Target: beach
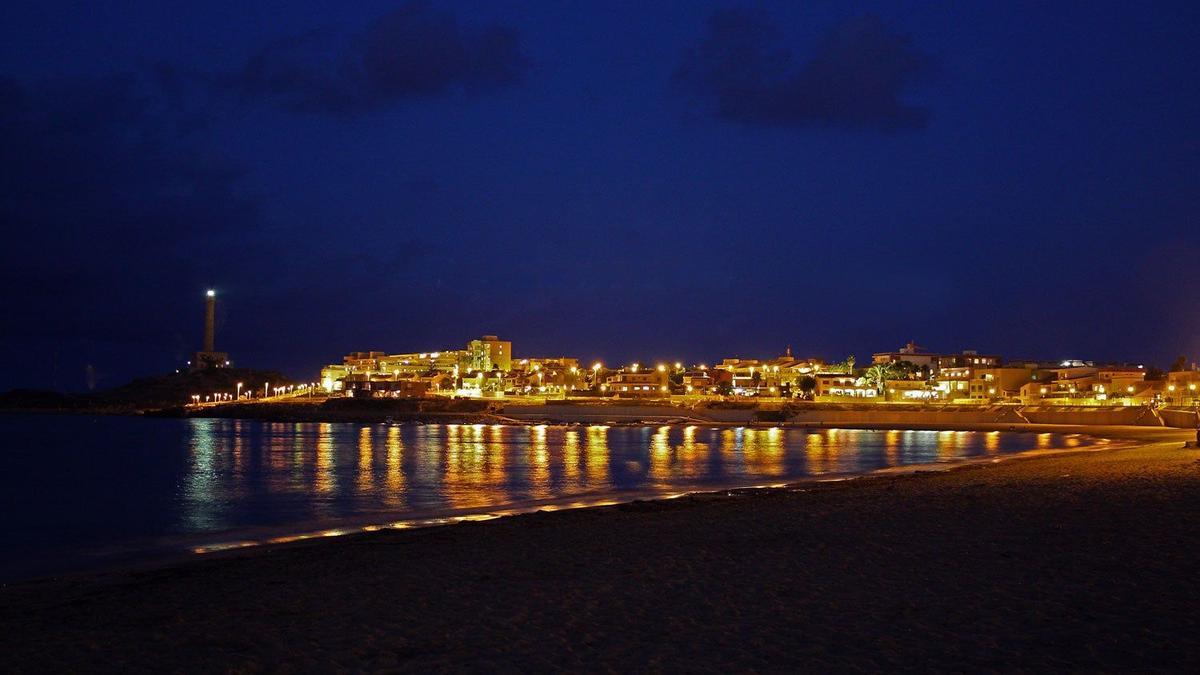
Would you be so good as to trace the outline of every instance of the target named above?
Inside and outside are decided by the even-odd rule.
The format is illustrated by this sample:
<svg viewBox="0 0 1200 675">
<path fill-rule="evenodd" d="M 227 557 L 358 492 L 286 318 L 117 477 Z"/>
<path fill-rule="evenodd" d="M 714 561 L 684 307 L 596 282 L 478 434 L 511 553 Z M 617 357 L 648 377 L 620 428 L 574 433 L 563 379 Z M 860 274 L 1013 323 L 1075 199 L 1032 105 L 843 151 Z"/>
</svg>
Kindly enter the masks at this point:
<svg viewBox="0 0 1200 675">
<path fill-rule="evenodd" d="M 1098 427 L 1087 432 L 1137 443 L 1104 450 L 1034 456 L 933 471 L 800 483 L 788 488 L 697 494 L 668 500 L 524 515 L 427 529 L 379 532 L 209 555 L 157 566 L 18 583 L 2 588 L 0 646 L 9 671 L 306 671 L 362 668 L 409 671 L 684 670 L 1183 670 L 1200 658 L 1196 551 L 1200 550 L 1200 451 L 1181 447 L 1195 433 L 1170 429 Z"/>
</svg>

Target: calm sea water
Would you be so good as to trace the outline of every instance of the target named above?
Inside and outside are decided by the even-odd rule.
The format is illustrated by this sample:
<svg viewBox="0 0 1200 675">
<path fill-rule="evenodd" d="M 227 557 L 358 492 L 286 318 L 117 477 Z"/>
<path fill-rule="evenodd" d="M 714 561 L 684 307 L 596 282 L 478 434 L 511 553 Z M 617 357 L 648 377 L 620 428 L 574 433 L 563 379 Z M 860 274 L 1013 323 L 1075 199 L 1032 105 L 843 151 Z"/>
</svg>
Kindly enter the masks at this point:
<svg viewBox="0 0 1200 675">
<path fill-rule="evenodd" d="M 1030 450 L 1079 446 L 1095 441 L 1086 437 L 1017 433 L 768 429 L 691 427 L 535 427 L 472 425 L 407 426 L 64 416 L 0 416 L 0 503 L 3 507 L 3 532 L 0 538 L 0 578 L 11 579 L 93 567 L 228 544 L 269 541 L 300 532 L 550 505 L 557 506 L 676 493 L 693 489 L 778 483 L 809 476 L 867 472 L 891 466 L 955 461 Z"/>
</svg>

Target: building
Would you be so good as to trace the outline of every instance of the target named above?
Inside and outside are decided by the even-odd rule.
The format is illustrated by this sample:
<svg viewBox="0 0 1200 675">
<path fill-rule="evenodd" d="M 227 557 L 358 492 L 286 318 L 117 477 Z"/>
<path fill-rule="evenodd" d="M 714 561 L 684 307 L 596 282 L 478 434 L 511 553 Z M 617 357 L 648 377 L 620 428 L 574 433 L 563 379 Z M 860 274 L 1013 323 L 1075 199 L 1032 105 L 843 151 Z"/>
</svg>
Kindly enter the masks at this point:
<svg viewBox="0 0 1200 675">
<path fill-rule="evenodd" d="M 467 367 L 472 370 L 480 370 L 487 371 L 495 369 L 504 372 L 510 371 L 512 362 L 512 343 L 508 341 L 501 341 L 496 335 L 485 335 L 480 338 L 469 342 L 467 349 Z"/>
<path fill-rule="evenodd" d="M 1176 371 L 1167 374 L 1165 387 L 1163 392 L 1164 400 L 1167 405 L 1193 407 L 1200 405 L 1200 371 L 1194 367 L 1190 370 Z"/>
<path fill-rule="evenodd" d="M 1002 363 L 1001 357 L 996 355 L 982 355 L 974 350 L 965 350 L 961 353 L 941 355 L 936 358 L 936 366 L 939 371 L 945 368 L 961 368 L 966 367 L 981 368 L 995 367 Z"/>
<path fill-rule="evenodd" d="M 665 368 L 656 368 L 642 369 L 637 363 L 627 369 L 623 369 L 609 376 L 601 388 L 603 392 L 620 397 L 659 397 L 668 396 L 670 392 L 669 376 Z"/>
<path fill-rule="evenodd" d="M 351 352 L 344 357 L 341 364 L 331 364 L 322 369 L 320 378 L 325 391 L 340 391 L 346 388 L 341 382 L 352 375 L 365 375 L 373 378 L 430 378 L 443 373 L 456 381 L 479 372 L 490 372 L 496 370 L 507 373 L 512 367 L 512 342 L 499 340 L 495 335 L 485 335 L 478 339 L 470 341 L 465 349 L 404 353 L 390 353 L 379 351 Z M 453 390 L 455 386 L 445 387 L 438 386 L 434 390 Z"/>
<path fill-rule="evenodd" d="M 861 383 L 861 379 L 851 374 L 841 373 L 817 373 L 814 377 L 816 381 L 816 387 L 814 394 L 817 401 L 838 401 L 872 399 L 872 401 L 878 397 L 878 393 L 875 388 Z"/>
<path fill-rule="evenodd" d="M 724 359 L 715 369 L 729 374 L 733 394 L 750 396 L 757 395 L 775 396 L 795 394 L 799 389 L 799 382 L 802 377 L 814 375 L 825 366 L 822 360 L 811 358 L 794 358 L 789 345 L 783 355 L 770 359 L 742 359 L 737 357 Z"/>
<path fill-rule="evenodd" d="M 918 366 L 924 366 L 932 370 L 936 369 L 940 355 L 930 352 L 911 341 L 895 352 L 882 352 L 872 354 L 872 364 L 885 364 L 906 361 Z"/>
<path fill-rule="evenodd" d="M 432 385 L 430 378 L 406 378 L 384 377 L 373 379 L 365 375 L 353 375 L 341 381 L 342 386 L 344 391 L 351 392 L 356 396 L 367 394 L 373 397 L 417 398 L 425 396 L 431 389 Z"/>
<path fill-rule="evenodd" d="M 934 386 L 924 380 L 903 379 L 897 380 L 885 380 L 886 393 L 885 400 L 895 402 L 919 402 L 937 400 L 941 397 L 941 392 Z"/>
<path fill-rule="evenodd" d="M 1120 365 L 1096 365 L 1090 361 L 1066 360 L 1060 362 L 1040 365 L 1028 382 L 1022 385 L 1019 396 L 1021 401 L 1028 404 L 1045 403 L 1067 405 L 1099 405 L 1120 404 L 1129 405 L 1132 400 L 1154 399 L 1159 388 L 1153 383 L 1146 382 L 1144 366 Z"/>
<path fill-rule="evenodd" d="M 1029 382 L 1044 381 L 1049 380 L 1051 374 L 1035 365 L 1011 364 L 1004 366 L 972 368 L 966 397 L 976 401 L 996 401 L 1018 399 L 1021 394 L 1021 388 Z"/>
</svg>

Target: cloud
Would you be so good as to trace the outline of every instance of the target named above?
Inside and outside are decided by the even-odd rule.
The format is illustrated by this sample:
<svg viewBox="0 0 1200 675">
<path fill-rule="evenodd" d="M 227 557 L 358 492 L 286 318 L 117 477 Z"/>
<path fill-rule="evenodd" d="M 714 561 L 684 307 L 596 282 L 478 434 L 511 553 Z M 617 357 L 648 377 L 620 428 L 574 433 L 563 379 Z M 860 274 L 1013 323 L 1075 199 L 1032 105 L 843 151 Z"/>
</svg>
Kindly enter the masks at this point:
<svg viewBox="0 0 1200 675">
<path fill-rule="evenodd" d="M 915 48 L 910 37 L 890 32 L 880 19 L 869 15 L 844 22 L 823 37 L 811 59 L 797 66 L 788 51 L 781 47 L 780 31 L 760 13 L 742 10 L 721 10 L 711 15 L 706 36 L 696 45 L 685 50 L 672 78 L 675 86 L 722 119 L 752 125 L 795 127 L 813 123 L 889 130 L 924 127 L 928 117 L 928 110 L 902 102 L 903 89 L 933 68 L 933 60 Z"/>
<path fill-rule="evenodd" d="M 461 26 L 454 13 L 432 9 L 427 3 L 413 1 L 374 20 L 363 34 L 347 37 L 322 29 L 274 41 L 256 52 L 238 72 L 228 79 L 227 85 L 247 99 L 266 101 L 289 110 L 329 114 L 347 114 L 376 109 L 408 99 L 441 95 L 457 89 L 474 94 L 521 84 L 530 64 L 522 52 L 516 30 L 498 25 L 477 29 Z"/>
</svg>

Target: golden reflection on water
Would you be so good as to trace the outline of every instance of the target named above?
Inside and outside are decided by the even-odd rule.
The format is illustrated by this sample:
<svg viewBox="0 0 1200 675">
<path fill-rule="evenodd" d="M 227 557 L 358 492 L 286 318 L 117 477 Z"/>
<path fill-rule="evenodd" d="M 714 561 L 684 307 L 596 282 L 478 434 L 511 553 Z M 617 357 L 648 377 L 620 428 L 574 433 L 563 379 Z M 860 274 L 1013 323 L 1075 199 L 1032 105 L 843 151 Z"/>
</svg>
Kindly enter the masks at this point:
<svg viewBox="0 0 1200 675">
<path fill-rule="evenodd" d="M 358 475 L 357 486 L 360 491 L 366 492 L 372 490 L 374 485 L 374 477 L 372 431 L 370 427 L 364 426 L 359 430 L 358 451 Z"/>
<path fill-rule="evenodd" d="M 531 440 L 528 451 L 529 467 L 528 477 L 531 496 L 535 499 L 543 499 L 550 496 L 550 485 L 549 452 L 547 442 L 547 427 L 543 425 L 538 425 L 531 428 Z"/>
<path fill-rule="evenodd" d="M 584 478 L 585 484 L 596 486 L 606 484 L 608 480 L 608 463 L 609 459 L 608 440 L 609 427 L 605 425 L 594 425 L 588 427 L 585 463 L 585 474 Z"/>
<path fill-rule="evenodd" d="M 534 501 L 562 500 L 576 494 L 648 488 L 684 488 L 792 477 L 868 470 L 899 465 L 957 459 L 965 455 L 992 456 L 1021 447 L 1001 432 L 810 430 L 752 427 L 574 427 L 476 425 L 380 425 L 252 423 L 199 419 L 191 422 L 186 473 L 180 486 L 186 528 L 205 531 L 225 523 L 244 500 L 260 495 L 287 494 L 292 508 L 308 509 L 302 516 L 342 515 L 355 509 L 481 509 Z M 1025 448 L 1076 447 L 1087 441 L 1085 437 L 1045 434 L 1023 436 Z M 298 507 L 294 498 L 307 492 L 314 498 Z"/>
<path fill-rule="evenodd" d="M 775 428 L 763 429 L 745 429 L 743 450 L 745 469 L 752 474 L 771 477 L 779 476 L 784 474 L 784 452 L 781 429 Z"/>
<path fill-rule="evenodd" d="M 404 486 L 404 478 L 402 467 L 404 445 L 401 436 L 399 427 L 391 426 L 388 430 L 386 439 L 385 450 L 386 501 L 393 504 L 400 503 Z"/>
<path fill-rule="evenodd" d="M 810 432 L 805 437 L 805 457 L 809 473 L 815 475 L 841 472 L 845 470 L 841 465 L 843 446 L 853 434 L 859 432 L 836 429 L 827 429 L 822 431 Z"/>
<path fill-rule="evenodd" d="M 579 480 L 581 456 L 579 432 L 574 430 L 564 432 L 563 451 L 564 475 L 567 481 L 571 483 L 575 483 Z"/>
<path fill-rule="evenodd" d="M 958 446 L 955 431 L 943 431 L 938 432 L 937 439 L 937 461 L 946 461 L 953 458 L 957 454 Z"/>
<path fill-rule="evenodd" d="M 316 460 L 314 480 L 314 486 L 317 492 L 324 493 L 332 492 L 334 486 L 335 470 L 333 461 L 334 457 L 334 442 L 331 436 L 333 426 L 329 423 L 320 423 L 318 427 L 318 437 L 316 447 Z"/>
<path fill-rule="evenodd" d="M 988 455 L 994 455 L 998 453 L 1000 449 L 1000 431 L 992 431 L 985 434 L 984 446 L 985 450 Z"/>
<path fill-rule="evenodd" d="M 884 455 L 887 466 L 895 466 L 899 464 L 900 456 L 901 432 L 897 430 L 888 430 L 885 435 L 885 450 Z"/>
<path fill-rule="evenodd" d="M 670 476 L 674 464 L 673 451 L 669 438 L 670 427 L 662 426 L 657 429 L 651 439 L 649 453 L 649 468 L 648 475 L 657 481 L 663 481 Z"/>
</svg>

